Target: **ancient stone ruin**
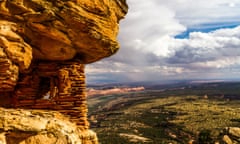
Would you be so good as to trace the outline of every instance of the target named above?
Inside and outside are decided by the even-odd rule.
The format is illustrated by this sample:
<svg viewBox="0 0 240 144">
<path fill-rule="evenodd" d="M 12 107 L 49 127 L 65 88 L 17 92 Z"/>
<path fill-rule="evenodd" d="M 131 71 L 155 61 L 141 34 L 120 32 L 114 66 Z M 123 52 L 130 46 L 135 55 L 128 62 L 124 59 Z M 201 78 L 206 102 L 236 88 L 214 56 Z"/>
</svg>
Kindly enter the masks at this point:
<svg viewBox="0 0 240 144">
<path fill-rule="evenodd" d="M 91 63 L 112 55 L 119 49 L 119 45 L 116 39 L 119 27 L 119 21 L 124 17 L 127 12 L 128 8 L 125 0 L 0 0 L 0 106 L 7 108 L 42 109 L 58 111 L 65 115 L 70 116 L 71 121 L 75 123 L 82 129 L 88 129 L 86 96 L 85 87 L 85 83 L 84 64 Z"/>
</svg>

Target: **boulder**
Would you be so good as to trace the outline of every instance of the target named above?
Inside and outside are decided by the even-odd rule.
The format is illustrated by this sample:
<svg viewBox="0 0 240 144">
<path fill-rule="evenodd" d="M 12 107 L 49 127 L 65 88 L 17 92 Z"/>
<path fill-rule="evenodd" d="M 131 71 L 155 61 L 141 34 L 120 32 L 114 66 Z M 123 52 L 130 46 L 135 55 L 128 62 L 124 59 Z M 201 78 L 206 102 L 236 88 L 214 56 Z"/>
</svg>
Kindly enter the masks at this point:
<svg viewBox="0 0 240 144">
<path fill-rule="evenodd" d="M 224 135 L 222 139 L 224 143 L 229 144 L 233 144 L 232 140 L 231 139 L 228 135 Z"/>
<path fill-rule="evenodd" d="M 238 127 L 229 127 L 228 130 L 229 135 L 240 138 L 240 128 Z"/>
<path fill-rule="evenodd" d="M 240 128 L 238 127 L 226 127 L 222 132 L 220 136 L 220 143 L 229 144 L 236 144 L 240 143 Z"/>
</svg>

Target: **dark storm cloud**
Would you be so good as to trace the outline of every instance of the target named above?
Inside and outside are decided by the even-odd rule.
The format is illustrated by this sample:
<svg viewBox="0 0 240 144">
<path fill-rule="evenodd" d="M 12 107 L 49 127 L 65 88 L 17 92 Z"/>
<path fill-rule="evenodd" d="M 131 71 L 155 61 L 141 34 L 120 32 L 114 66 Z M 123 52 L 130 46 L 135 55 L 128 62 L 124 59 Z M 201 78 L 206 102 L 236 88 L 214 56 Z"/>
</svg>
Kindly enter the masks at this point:
<svg viewBox="0 0 240 144">
<path fill-rule="evenodd" d="M 167 62 L 170 64 L 186 64 L 198 62 L 212 61 L 216 59 L 217 55 L 215 54 L 210 55 L 203 50 L 201 49 L 194 49 L 190 47 L 183 47 L 185 48 L 175 51 L 173 55 L 170 56 L 172 57 L 167 58 Z"/>
</svg>

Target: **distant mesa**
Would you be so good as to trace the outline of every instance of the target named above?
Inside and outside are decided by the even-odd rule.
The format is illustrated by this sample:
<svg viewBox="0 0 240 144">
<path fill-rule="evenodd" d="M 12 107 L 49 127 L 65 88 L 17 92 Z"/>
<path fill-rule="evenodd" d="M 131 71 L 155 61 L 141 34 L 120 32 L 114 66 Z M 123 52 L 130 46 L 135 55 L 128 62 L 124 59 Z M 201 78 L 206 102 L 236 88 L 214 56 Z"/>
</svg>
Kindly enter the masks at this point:
<svg viewBox="0 0 240 144">
<path fill-rule="evenodd" d="M 120 88 L 122 87 L 116 88 L 102 89 L 103 90 L 95 89 L 91 89 L 91 88 L 87 90 L 87 96 L 91 96 L 102 95 L 117 94 L 125 93 L 130 92 L 144 91 L 146 89 L 142 86 L 138 87 L 126 87 Z"/>
</svg>

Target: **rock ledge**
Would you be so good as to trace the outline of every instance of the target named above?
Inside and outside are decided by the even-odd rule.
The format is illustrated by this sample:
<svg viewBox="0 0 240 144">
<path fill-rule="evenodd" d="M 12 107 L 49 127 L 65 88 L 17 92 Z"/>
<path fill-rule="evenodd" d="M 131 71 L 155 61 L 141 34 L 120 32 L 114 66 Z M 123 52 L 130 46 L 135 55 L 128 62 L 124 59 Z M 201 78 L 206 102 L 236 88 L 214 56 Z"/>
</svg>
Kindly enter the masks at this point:
<svg viewBox="0 0 240 144">
<path fill-rule="evenodd" d="M 0 143 L 3 144 L 84 144 L 97 144 L 97 139 L 96 135 L 93 131 L 89 130 L 81 130 L 73 123 L 69 122 L 68 118 L 57 112 L 49 112 L 41 110 L 32 110 L 12 109 L 8 109 L 0 108 Z"/>
</svg>

